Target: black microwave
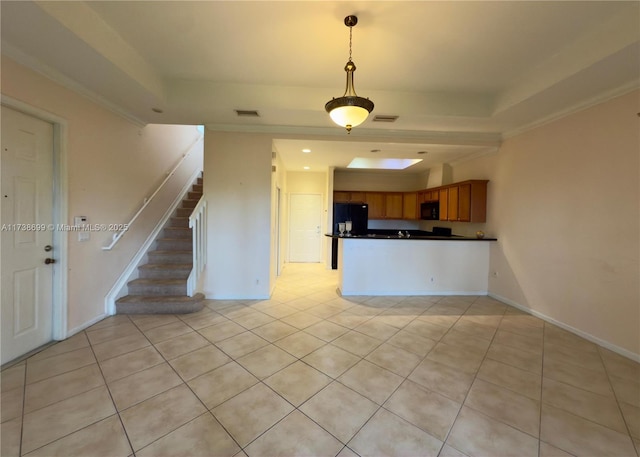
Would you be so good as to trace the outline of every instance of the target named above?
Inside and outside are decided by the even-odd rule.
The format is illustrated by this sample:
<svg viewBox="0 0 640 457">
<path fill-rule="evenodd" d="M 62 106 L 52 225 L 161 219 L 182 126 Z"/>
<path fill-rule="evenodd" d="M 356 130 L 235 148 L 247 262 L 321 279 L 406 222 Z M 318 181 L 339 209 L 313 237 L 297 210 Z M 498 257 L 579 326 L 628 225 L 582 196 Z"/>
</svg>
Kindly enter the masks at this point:
<svg viewBox="0 0 640 457">
<path fill-rule="evenodd" d="M 422 220 L 439 220 L 439 201 L 431 201 L 429 202 L 425 202 L 421 203 L 420 210 L 420 216 Z"/>
</svg>

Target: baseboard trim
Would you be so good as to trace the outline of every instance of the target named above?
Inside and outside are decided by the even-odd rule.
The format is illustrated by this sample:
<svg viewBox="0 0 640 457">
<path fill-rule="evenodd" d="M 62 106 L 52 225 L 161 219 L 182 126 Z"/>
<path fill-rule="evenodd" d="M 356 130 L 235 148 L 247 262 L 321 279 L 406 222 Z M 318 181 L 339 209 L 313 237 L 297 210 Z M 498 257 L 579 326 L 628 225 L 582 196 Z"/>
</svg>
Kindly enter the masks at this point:
<svg viewBox="0 0 640 457">
<path fill-rule="evenodd" d="M 65 339 L 69 338 L 74 335 L 84 330 L 106 318 L 110 316 L 104 313 L 84 323 L 79 326 L 75 327 L 67 332 L 67 335 Z"/>
<path fill-rule="evenodd" d="M 494 293 L 488 293 L 487 295 L 497 300 L 514 307 L 543 320 L 579 336 L 636 362 L 640 363 L 640 355 L 601 339 L 592 335 L 546 315 L 537 311 L 522 305 L 512 300 Z"/>
</svg>

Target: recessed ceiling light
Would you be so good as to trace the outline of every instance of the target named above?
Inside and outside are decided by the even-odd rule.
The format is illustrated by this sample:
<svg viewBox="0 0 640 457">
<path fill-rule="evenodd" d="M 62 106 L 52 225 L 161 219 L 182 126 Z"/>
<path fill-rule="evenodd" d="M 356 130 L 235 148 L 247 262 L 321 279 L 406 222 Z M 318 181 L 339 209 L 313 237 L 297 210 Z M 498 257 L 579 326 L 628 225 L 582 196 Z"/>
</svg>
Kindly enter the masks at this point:
<svg viewBox="0 0 640 457">
<path fill-rule="evenodd" d="M 304 166 L 303 168 L 304 170 L 308 170 L 311 168 L 308 166 Z"/>
<path fill-rule="evenodd" d="M 156 113 L 161 113 L 159 114 L 163 113 L 163 110 L 159 108 L 152 108 L 152 111 Z"/>
<path fill-rule="evenodd" d="M 428 153 L 428 151 L 418 151 L 417 154 L 424 154 Z"/>
<path fill-rule="evenodd" d="M 260 117 L 260 116 L 257 110 L 242 110 L 236 109 L 235 111 L 238 117 Z"/>
<path fill-rule="evenodd" d="M 310 153 L 311 151 L 311 149 L 306 148 L 301 150 L 303 151 L 301 152 L 306 153 Z"/>
<path fill-rule="evenodd" d="M 376 169 L 399 170 L 405 169 L 422 161 L 422 159 L 404 159 L 382 158 L 354 158 L 346 168 L 367 169 Z"/>
<path fill-rule="evenodd" d="M 369 151 L 372 153 L 377 153 L 381 151 L 380 149 L 373 149 Z"/>
</svg>

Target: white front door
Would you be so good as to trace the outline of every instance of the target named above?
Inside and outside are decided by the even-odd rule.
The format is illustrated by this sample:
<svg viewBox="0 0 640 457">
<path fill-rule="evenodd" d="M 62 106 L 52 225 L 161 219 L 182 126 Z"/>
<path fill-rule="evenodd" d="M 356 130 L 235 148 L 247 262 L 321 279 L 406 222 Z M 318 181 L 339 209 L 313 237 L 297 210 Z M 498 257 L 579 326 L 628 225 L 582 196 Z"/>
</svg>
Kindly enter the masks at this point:
<svg viewBox="0 0 640 457">
<path fill-rule="evenodd" d="M 53 125 L 3 106 L 1 112 L 1 184 L 0 207 L 2 231 L 1 236 L 1 363 L 6 363 L 52 340 L 53 292 L 53 264 L 45 264 L 45 259 L 57 257 L 53 248 L 53 133 Z"/>
<path fill-rule="evenodd" d="M 322 209 L 322 196 L 317 194 L 292 194 L 290 198 L 290 213 L 289 258 L 290 262 L 321 262 L 321 231 Z"/>
</svg>

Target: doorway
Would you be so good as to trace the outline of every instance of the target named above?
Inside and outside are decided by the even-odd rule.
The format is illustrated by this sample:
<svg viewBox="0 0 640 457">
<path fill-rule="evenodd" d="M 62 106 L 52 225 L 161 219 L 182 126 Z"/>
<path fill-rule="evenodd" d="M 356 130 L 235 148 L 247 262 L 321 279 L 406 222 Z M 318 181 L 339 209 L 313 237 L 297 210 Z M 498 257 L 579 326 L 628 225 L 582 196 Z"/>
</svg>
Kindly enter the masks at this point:
<svg viewBox="0 0 640 457">
<path fill-rule="evenodd" d="M 4 364 L 33 350 L 55 339 L 63 339 L 66 335 L 66 309 L 62 309 L 60 298 L 65 296 L 59 253 L 66 251 L 66 237 L 55 230 L 63 209 L 60 204 L 60 163 L 56 146 L 60 138 L 61 126 L 27 114 L 18 106 L 19 111 L 3 104 L 1 114 L 2 119 L 0 212 L 2 228 L 0 248 L 1 256 L 1 346 L 0 363 Z"/>
<path fill-rule="evenodd" d="M 322 195 L 318 194 L 290 194 L 289 241 L 289 262 L 320 262 L 322 259 L 322 244 L 321 231 L 322 209 Z"/>
</svg>

